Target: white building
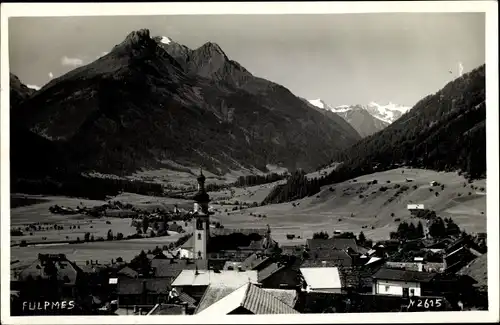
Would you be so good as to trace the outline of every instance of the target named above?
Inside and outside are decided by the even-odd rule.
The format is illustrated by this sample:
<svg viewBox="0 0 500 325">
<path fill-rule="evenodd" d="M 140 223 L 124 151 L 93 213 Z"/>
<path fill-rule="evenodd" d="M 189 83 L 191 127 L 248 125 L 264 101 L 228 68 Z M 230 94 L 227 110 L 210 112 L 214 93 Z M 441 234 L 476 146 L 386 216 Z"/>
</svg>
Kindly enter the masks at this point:
<svg viewBox="0 0 500 325">
<path fill-rule="evenodd" d="M 305 290 L 309 292 L 313 291 L 316 292 L 324 292 L 341 293 L 342 284 L 339 271 L 337 267 L 311 267 L 307 268 L 299 268 L 306 286 Z"/>
<path fill-rule="evenodd" d="M 407 296 L 422 296 L 422 289 L 433 280 L 436 275 L 436 273 L 403 270 L 382 268 L 373 277 L 373 294 L 384 295 Z"/>
</svg>

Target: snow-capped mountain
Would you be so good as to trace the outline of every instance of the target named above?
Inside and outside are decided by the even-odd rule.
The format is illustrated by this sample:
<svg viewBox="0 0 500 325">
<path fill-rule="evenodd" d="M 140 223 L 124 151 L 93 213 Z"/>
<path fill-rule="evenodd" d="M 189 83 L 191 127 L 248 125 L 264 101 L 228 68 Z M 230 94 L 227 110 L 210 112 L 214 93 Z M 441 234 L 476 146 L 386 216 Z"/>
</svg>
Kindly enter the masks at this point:
<svg viewBox="0 0 500 325">
<path fill-rule="evenodd" d="M 320 99 L 314 99 L 312 100 L 308 100 L 309 103 L 319 108 L 331 111 L 344 118 L 363 137 L 365 137 L 381 130 L 393 122 L 409 110 L 412 108 L 391 103 L 384 105 L 372 102 L 367 105 L 343 105 L 332 107 Z"/>
</svg>

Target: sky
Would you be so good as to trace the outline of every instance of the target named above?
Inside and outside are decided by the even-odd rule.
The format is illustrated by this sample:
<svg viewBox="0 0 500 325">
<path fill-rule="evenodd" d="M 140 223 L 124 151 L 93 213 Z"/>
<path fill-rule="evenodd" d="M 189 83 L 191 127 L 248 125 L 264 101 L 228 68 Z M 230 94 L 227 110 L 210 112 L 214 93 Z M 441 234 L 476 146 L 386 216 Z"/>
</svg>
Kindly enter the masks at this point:
<svg viewBox="0 0 500 325">
<path fill-rule="evenodd" d="M 439 90 L 448 82 L 459 76 L 460 71 L 467 72 L 485 63 L 485 13 L 371 13 L 366 14 L 272 15 L 215 15 L 63 17 L 33 17 L 11 18 L 9 22 L 9 40 L 10 70 L 26 84 L 41 87 L 50 80 L 79 66 L 87 64 L 109 51 L 132 31 L 144 28 L 150 29 L 151 36 L 168 36 L 177 42 L 194 49 L 209 41 L 219 44 L 229 58 L 238 62 L 253 74 L 285 86 L 296 95 L 308 99 L 322 99 L 332 106 L 370 103 L 374 101 L 380 104 L 394 103 L 411 107 L 420 99 Z"/>
</svg>

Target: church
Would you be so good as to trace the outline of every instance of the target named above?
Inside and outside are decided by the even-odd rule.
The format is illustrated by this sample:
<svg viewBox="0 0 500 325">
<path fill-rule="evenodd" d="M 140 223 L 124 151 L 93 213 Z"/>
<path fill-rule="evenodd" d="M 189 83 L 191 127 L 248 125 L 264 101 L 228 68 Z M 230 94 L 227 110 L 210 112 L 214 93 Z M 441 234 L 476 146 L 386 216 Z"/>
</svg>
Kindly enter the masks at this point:
<svg viewBox="0 0 500 325">
<path fill-rule="evenodd" d="M 209 206 L 210 198 L 205 188 L 205 184 L 206 178 L 203 174 L 202 168 L 197 179 L 198 184 L 197 191 L 193 198 L 195 202 L 192 214 L 192 221 L 193 235 L 187 242 L 182 245 L 183 250 L 189 252 L 187 255 L 194 260 L 199 260 L 198 265 L 202 266 L 207 264 L 208 259 L 215 258 L 221 258 L 221 255 L 230 254 L 234 257 L 234 255 L 243 254 L 242 259 L 253 253 L 265 253 L 277 246 L 277 243 L 271 238 L 271 232 L 270 227 L 258 229 L 245 229 L 215 228 L 210 226 L 210 215 Z M 235 243 L 234 240 L 243 238 L 242 242 Z"/>
</svg>

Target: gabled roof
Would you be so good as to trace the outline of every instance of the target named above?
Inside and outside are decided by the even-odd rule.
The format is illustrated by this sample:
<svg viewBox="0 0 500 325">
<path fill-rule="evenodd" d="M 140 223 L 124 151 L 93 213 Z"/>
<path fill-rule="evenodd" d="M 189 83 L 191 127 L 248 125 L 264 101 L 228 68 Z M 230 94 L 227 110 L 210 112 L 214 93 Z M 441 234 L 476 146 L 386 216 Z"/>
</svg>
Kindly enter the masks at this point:
<svg viewBox="0 0 500 325">
<path fill-rule="evenodd" d="M 277 272 L 285 268 L 285 266 L 284 265 L 280 265 L 277 263 L 273 263 L 259 271 L 258 272 L 258 281 L 261 282 L 265 280 Z"/>
<path fill-rule="evenodd" d="M 269 257 L 268 257 L 264 255 L 254 253 L 242 262 L 240 266 L 241 266 L 243 270 L 252 270 L 258 267 L 263 263 L 269 260 Z"/>
<path fill-rule="evenodd" d="M 307 287 L 313 290 L 329 289 L 336 288 L 340 289 L 342 286 L 339 270 L 337 267 L 314 267 L 310 268 L 300 268 L 300 271 L 307 285 Z"/>
<path fill-rule="evenodd" d="M 389 280 L 395 281 L 414 282 L 431 282 L 438 273 L 423 272 L 403 270 L 384 268 L 382 268 L 372 276 L 374 279 Z"/>
<path fill-rule="evenodd" d="M 180 259 L 153 259 L 151 262 L 151 267 L 155 269 L 154 277 L 167 277 L 174 278 L 178 276 L 184 269 L 193 270 L 197 267 L 195 263 L 188 262 L 188 260 Z"/>
<path fill-rule="evenodd" d="M 171 304 L 158 304 L 154 306 L 154 308 L 146 315 L 183 315 L 185 314 L 184 307 L 179 305 Z"/>
<path fill-rule="evenodd" d="M 352 263 L 352 259 L 350 255 L 343 250 L 335 249 L 319 248 L 321 249 L 311 250 L 309 259 L 324 261 L 335 261 L 334 266 L 350 266 Z"/>
<path fill-rule="evenodd" d="M 199 313 L 236 290 L 238 287 L 233 286 L 229 286 L 217 284 L 212 284 L 207 287 L 201 299 L 199 304 L 195 311 L 195 314 Z"/>
<path fill-rule="evenodd" d="M 316 251 L 325 249 L 334 250 L 332 249 L 343 250 L 349 248 L 356 252 L 360 251 L 359 250 L 358 246 L 354 238 L 342 238 L 335 237 L 327 239 L 307 239 L 307 245 L 311 251 Z"/>
<path fill-rule="evenodd" d="M 465 275 L 469 276 L 477 282 L 475 285 L 483 289 L 488 287 L 487 257 L 487 253 L 475 259 L 456 273 L 459 275 Z"/>
<path fill-rule="evenodd" d="M 68 260 L 64 257 L 60 257 L 59 259 L 55 260 L 54 265 L 57 270 L 57 280 L 63 282 L 68 285 L 74 285 L 76 282 L 79 274 L 83 273 L 80 267 L 79 267 L 74 263 Z M 41 260 L 38 259 L 18 273 L 18 277 L 19 281 L 25 281 L 31 277 L 34 281 L 39 277 L 45 280 L 49 279 L 49 275 L 45 273 L 45 268 L 42 264 Z"/>
<path fill-rule="evenodd" d="M 254 283 L 258 283 L 257 271 L 230 271 L 224 270 L 217 272 L 210 270 L 188 270 L 183 270 L 172 283 L 173 286 L 207 286 L 211 284 L 224 284 L 230 286 L 240 286 L 249 282 Z"/>
<path fill-rule="evenodd" d="M 192 297 L 186 293 L 185 292 L 181 292 L 178 297 L 178 298 L 181 302 L 185 302 L 189 308 L 195 308 L 196 306 L 196 300 Z"/>
<path fill-rule="evenodd" d="M 125 266 L 116 273 L 119 275 L 123 275 L 132 278 L 137 278 L 139 274 L 136 270 L 133 269 L 128 266 Z"/>
<path fill-rule="evenodd" d="M 264 288 L 261 290 L 263 290 L 269 293 L 289 306 L 293 308 L 294 307 L 296 303 L 298 298 L 298 294 L 296 290 L 276 289 Z"/>
<path fill-rule="evenodd" d="M 171 288 L 168 280 L 160 278 L 149 278 L 145 279 L 141 278 L 134 279 L 125 279 L 118 281 L 117 290 L 118 294 L 124 295 L 135 294 L 142 294 L 145 288 L 148 293 L 161 294 L 168 294 Z"/>
<path fill-rule="evenodd" d="M 270 293 L 263 290 L 252 284 L 246 284 L 226 296 L 207 308 L 198 313 L 201 315 L 226 315 L 241 307 L 253 314 L 297 314 L 297 311 L 282 301 L 278 299 Z"/>
</svg>

